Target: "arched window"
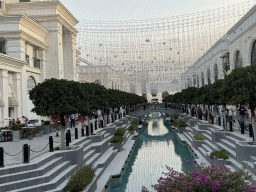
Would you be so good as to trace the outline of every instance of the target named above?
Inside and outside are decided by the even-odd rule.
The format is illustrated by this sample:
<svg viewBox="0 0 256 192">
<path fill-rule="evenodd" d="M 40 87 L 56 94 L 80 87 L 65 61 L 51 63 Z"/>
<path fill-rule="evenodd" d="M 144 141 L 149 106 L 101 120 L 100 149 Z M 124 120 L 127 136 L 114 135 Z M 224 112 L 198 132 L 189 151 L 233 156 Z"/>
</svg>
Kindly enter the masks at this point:
<svg viewBox="0 0 256 192">
<path fill-rule="evenodd" d="M 168 96 L 170 94 L 166 91 L 165 90 L 162 94 L 162 98 L 164 98 Z"/>
<path fill-rule="evenodd" d="M 193 75 L 193 85 L 195 88 L 196 84 L 196 75 Z"/>
<path fill-rule="evenodd" d="M 208 67 L 207 72 L 208 85 L 211 84 L 211 80 L 210 69 Z"/>
<path fill-rule="evenodd" d="M 216 82 L 218 79 L 218 67 L 216 63 L 214 66 L 215 80 Z"/>
<path fill-rule="evenodd" d="M 204 86 L 204 75 L 202 71 L 201 76 L 202 82 L 202 86 Z"/>
<path fill-rule="evenodd" d="M 29 76 L 27 82 L 27 91 L 29 91 L 35 87 L 36 86 L 36 82 L 34 78 L 31 76 Z"/>
<path fill-rule="evenodd" d="M 197 88 L 199 88 L 199 76 L 197 74 Z"/>
<path fill-rule="evenodd" d="M 256 64 L 256 40 L 253 44 L 251 56 L 251 65 L 252 65 Z"/>
<path fill-rule="evenodd" d="M 237 51 L 236 53 L 235 62 L 235 69 L 238 68 L 242 68 L 242 58 L 240 52 L 241 51 Z"/>
</svg>

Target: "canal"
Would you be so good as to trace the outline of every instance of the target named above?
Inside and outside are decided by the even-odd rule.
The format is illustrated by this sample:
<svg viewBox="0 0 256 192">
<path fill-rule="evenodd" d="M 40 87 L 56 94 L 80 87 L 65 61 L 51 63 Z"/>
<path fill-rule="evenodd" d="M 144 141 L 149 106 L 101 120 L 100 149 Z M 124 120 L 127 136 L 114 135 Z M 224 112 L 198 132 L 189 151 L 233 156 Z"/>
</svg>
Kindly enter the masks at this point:
<svg viewBox="0 0 256 192">
<path fill-rule="evenodd" d="M 140 130 L 136 142 L 135 146 L 127 163 L 124 170 L 122 175 L 119 180 L 111 182 L 106 191 L 109 192 L 140 192 L 143 185 L 150 191 L 154 191 L 151 185 L 153 184 L 157 184 L 157 180 L 161 177 L 164 177 L 163 172 L 167 173 L 166 165 L 173 168 L 177 171 L 182 172 L 182 168 L 184 168 L 187 160 L 191 161 L 194 159 L 194 155 L 186 145 L 180 143 L 175 133 L 169 125 L 164 120 L 163 114 L 158 112 L 154 112 L 147 115 L 148 124 L 144 124 L 142 130 Z"/>
</svg>

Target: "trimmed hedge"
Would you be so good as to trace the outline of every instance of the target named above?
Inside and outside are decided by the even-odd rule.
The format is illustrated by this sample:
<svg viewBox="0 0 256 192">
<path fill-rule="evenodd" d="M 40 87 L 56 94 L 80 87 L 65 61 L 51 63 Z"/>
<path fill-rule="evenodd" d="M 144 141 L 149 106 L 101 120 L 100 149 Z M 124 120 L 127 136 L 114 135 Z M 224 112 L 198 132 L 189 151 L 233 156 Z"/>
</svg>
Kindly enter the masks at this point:
<svg viewBox="0 0 256 192">
<path fill-rule="evenodd" d="M 201 135 L 195 135 L 193 136 L 194 140 L 205 140 L 205 138 Z"/>
<path fill-rule="evenodd" d="M 128 131 L 134 131 L 135 130 L 135 126 L 133 125 L 131 125 L 128 127 Z"/>
<path fill-rule="evenodd" d="M 112 137 L 112 139 L 110 141 L 110 143 L 122 143 L 123 141 L 123 137 L 121 136 L 116 136 Z"/>
<path fill-rule="evenodd" d="M 218 149 L 220 150 L 215 150 L 210 153 L 210 158 L 212 159 L 214 156 L 218 159 L 228 159 L 229 157 L 227 151 L 224 149 Z"/>
<path fill-rule="evenodd" d="M 74 175 L 71 176 L 70 180 L 67 185 L 67 189 L 71 191 L 72 192 L 76 192 L 81 191 L 89 185 L 93 179 L 95 175 L 95 170 L 89 165 L 85 165 L 77 170 Z"/>
<path fill-rule="evenodd" d="M 124 128 L 118 128 L 116 131 L 115 136 L 118 136 L 123 137 L 126 131 Z"/>
<path fill-rule="evenodd" d="M 131 124 L 137 124 L 135 125 L 139 124 L 139 121 L 137 119 L 133 119 L 130 123 Z"/>
</svg>

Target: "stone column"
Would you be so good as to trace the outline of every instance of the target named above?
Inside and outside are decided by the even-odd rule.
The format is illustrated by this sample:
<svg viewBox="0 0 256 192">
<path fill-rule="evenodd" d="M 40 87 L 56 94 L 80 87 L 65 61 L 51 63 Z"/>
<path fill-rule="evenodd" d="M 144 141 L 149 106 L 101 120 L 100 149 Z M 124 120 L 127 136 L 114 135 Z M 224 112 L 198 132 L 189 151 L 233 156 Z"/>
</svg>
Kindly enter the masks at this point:
<svg viewBox="0 0 256 192">
<path fill-rule="evenodd" d="M 64 78 L 70 80 L 76 80 L 76 49 L 75 44 L 76 40 L 76 36 L 71 33 L 68 29 L 64 28 L 63 37 L 63 56 L 64 74 Z"/>
<path fill-rule="evenodd" d="M 8 106 L 9 108 L 8 103 L 8 71 L 6 70 L 0 70 L 0 89 L 2 92 L 2 96 L 1 98 L 4 103 L 4 107 L 2 108 L 0 108 L 1 112 L 0 121 L 0 125 L 1 127 L 6 126 L 7 126 L 9 122 L 7 118 L 8 118 L 9 114 L 8 113 Z"/>
<path fill-rule="evenodd" d="M 17 101 L 18 103 L 18 107 L 15 107 L 15 116 L 17 117 L 21 117 L 22 115 L 21 111 L 22 103 L 22 99 L 21 97 L 22 93 L 21 78 L 21 74 L 19 73 L 15 73 L 13 76 L 13 90 L 15 94 L 14 97 Z"/>
<path fill-rule="evenodd" d="M 46 78 L 49 79 L 51 78 L 62 79 L 64 78 L 64 74 L 63 57 L 63 51 L 62 32 L 62 25 L 59 23 L 57 23 L 50 32 L 50 33 L 47 37 L 47 42 L 49 42 L 49 46 L 47 50 L 47 58 L 48 58 L 45 70 Z"/>
<path fill-rule="evenodd" d="M 19 38 L 15 38 L 9 39 L 7 37 L 6 46 L 6 51 L 7 55 L 8 55 L 15 58 L 23 60 L 25 60 L 26 49 L 25 42 L 25 41 Z"/>
</svg>

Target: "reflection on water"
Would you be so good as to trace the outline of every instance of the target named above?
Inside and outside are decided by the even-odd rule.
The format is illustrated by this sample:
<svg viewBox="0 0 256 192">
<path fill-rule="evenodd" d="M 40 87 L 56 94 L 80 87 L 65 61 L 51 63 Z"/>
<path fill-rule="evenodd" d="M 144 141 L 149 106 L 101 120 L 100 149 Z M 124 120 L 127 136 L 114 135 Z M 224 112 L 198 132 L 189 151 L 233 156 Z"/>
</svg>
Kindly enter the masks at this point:
<svg viewBox="0 0 256 192">
<path fill-rule="evenodd" d="M 150 191 L 154 191 L 151 187 L 152 184 L 156 184 L 158 179 L 163 176 L 162 172 L 167 172 L 165 165 L 172 167 L 177 171 L 181 172 L 185 164 L 186 160 L 190 160 L 194 159 L 192 154 L 187 147 L 188 146 L 183 145 L 177 140 L 176 135 L 168 125 L 164 125 L 164 121 L 163 116 L 159 118 L 159 113 L 158 113 L 158 118 L 149 119 L 148 125 L 143 127 L 142 131 L 140 131 L 135 147 L 131 156 L 130 157 L 122 176 L 118 182 L 112 182 L 108 188 L 107 192 L 137 192 L 141 191 L 141 187 L 146 186 Z M 155 114 L 156 113 L 151 113 L 148 117 L 155 117 Z"/>
</svg>

